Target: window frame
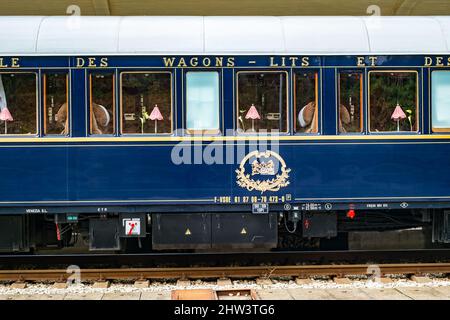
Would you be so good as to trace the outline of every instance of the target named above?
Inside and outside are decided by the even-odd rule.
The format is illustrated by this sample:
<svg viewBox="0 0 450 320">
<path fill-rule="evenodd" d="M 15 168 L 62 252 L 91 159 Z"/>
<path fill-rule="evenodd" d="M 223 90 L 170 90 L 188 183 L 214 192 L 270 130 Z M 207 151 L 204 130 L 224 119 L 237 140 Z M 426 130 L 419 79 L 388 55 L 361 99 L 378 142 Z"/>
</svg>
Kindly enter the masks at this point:
<svg viewBox="0 0 450 320">
<path fill-rule="evenodd" d="M 420 134 L 422 127 L 420 121 L 421 117 L 420 104 L 420 91 L 419 85 L 420 81 L 419 75 L 419 71 L 415 69 L 392 69 L 382 70 L 372 69 L 367 71 L 367 133 L 371 135 L 388 135 L 397 134 L 404 135 L 411 135 Z M 371 73 L 416 73 L 416 119 L 417 129 L 414 131 L 381 131 L 377 132 L 375 131 L 371 131 L 371 120 L 370 116 L 371 112 L 371 100 L 370 83 L 370 79 Z"/>
<path fill-rule="evenodd" d="M 448 72 L 450 75 L 450 68 L 430 68 L 429 74 L 429 101 L 430 99 L 429 108 L 429 126 L 430 134 L 450 133 L 450 125 L 446 128 L 434 128 L 433 123 L 433 73 L 436 72 Z"/>
<path fill-rule="evenodd" d="M 139 136 L 137 137 L 146 136 L 173 136 L 175 132 L 174 130 L 175 126 L 174 119 L 175 119 L 174 100 L 174 76 L 173 71 L 169 70 L 149 70 L 141 69 L 139 70 L 118 70 L 119 76 L 119 117 L 120 115 L 119 127 L 116 131 L 118 135 L 123 136 Z M 170 106 L 171 114 L 171 132 L 165 133 L 124 133 L 123 130 L 123 84 L 123 74 L 170 74 L 170 96 L 171 102 Z"/>
<path fill-rule="evenodd" d="M 87 77 L 87 81 L 89 98 L 89 104 L 88 113 L 89 111 L 87 126 L 87 135 L 90 136 L 102 137 L 103 136 L 116 136 L 118 132 L 117 127 L 116 119 L 117 113 L 117 96 L 116 98 L 117 88 L 116 90 L 117 83 L 116 78 L 117 80 L 116 71 L 112 70 L 104 71 L 96 70 L 88 73 Z M 113 132 L 106 134 L 96 134 L 92 133 L 92 113 L 93 109 L 92 102 L 93 104 L 92 83 L 92 77 L 96 75 L 112 75 L 112 98 L 113 96 L 112 103 L 113 103 L 112 107 L 113 115 L 112 113 Z"/>
<path fill-rule="evenodd" d="M 235 105 L 233 109 L 233 118 L 234 131 L 236 135 L 258 135 L 262 133 L 258 132 L 238 132 L 239 124 L 238 120 L 239 108 L 239 74 L 243 73 L 246 74 L 271 73 L 286 73 L 286 80 L 285 84 L 286 88 L 286 131 L 280 131 L 276 134 L 272 133 L 268 131 L 264 134 L 275 135 L 288 135 L 291 133 L 290 126 L 290 101 L 291 97 L 289 92 L 290 88 L 289 84 L 290 82 L 290 74 L 288 70 L 280 69 L 254 69 L 250 70 L 237 70 L 234 72 L 235 78 L 234 91 L 235 89 Z"/>
<path fill-rule="evenodd" d="M 366 91 L 365 80 L 365 74 L 364 70 L 356 69 L 341 69 L 337 68 L 337 76 L 336 78 L 337 82 L 336 109 L 336 135 L 361 135 L 365 134 L 365 119 L 364 115 L 365 105 L 365 99 L 364 99 Z M 357 74 L 361 75 L 360 80 L 360 132 L 340 132 L 339 129 L 340 114 L 341 90 L 341 75 L 342 73 L 350 74 L 348 73 Z"/>
<path fill-rule="evenodd" d="M 5 74 L 34 74 L 35 76 L 36 90 L 35 89 L 36 95 L 36 132 L 34 133 L 12 134 L 0 134 L 0 139 L 3 137 L 26 136 L 31 137 L 39 137 L 40 135 L 40 127 L 39 123 L 40 117 L 40 105 L 39 100 L 41 96 L 39 90 L 39 71 L 16 71 L 0 70 L 0 75 Z"/>
<path fill-rule="evenodd" d="M 69 85 L 70 78 L 70 74 L 69 70 L 47 70 L 45 69 L 41 71 L 42 87 L 42 98 L 41 96 L 42 102 L 42 115 L 43 119 L 42 124 L 42 137 L 69 137 L 71 134 L 71 122 L 70 101 L 69 97 L 70 83 Z M 62 74 L 66 74 L 66 95 L 67 111 L 68 123 L 69 127 L 66 135 L 60 134 L 46 134 L 47 124 L 47 104 L 46 100 L 47 88 L 46 86 L 47 82 L 47 75 L 50 74 L 57 74 L 55 73 Z"/>
<path fill-rule="evenodd" d="M 294 135 L 304 135 L 308 136 L 315 135 L 320 135 L 322 131 L 320 126 L 321 122 L 319 122 L 319 117 L 322 118 L 322 113 L 320 95 L 321 74 L 322 70 L 319 68 L 304 68 L 300 69 L 296 69 L 292 71 L 293 91 L 292 97 L 293 101 L 293 118 L 292 116 L 293 125 L 292 129 Z M 297 107 L 296 103 L 297 95 L 297 83 L 296 78 L 298 73 L 311 73 L 315 74 L 315 102 L 317 107 L 315 111 L 315 124 L 317 128 L 317 132 L 309 132 L 311 133 L 303 132 L 297 132 Z M 318 112 L 320 107 L 320 113 Z"/>
<path fill-rule="evenodd" d="M 183 89 L 183 106 L 182 111 L 183 125 L 184 131 L 186 135 L 204 135 L 223 136 L 225 127 L 224 124 L 224 102 L 223 83 L 224 85 L 223 76 L 223 70 L 215 68 L 185 68 L 182 73 Z M 214 72 L 218 74 L 219 86 L 218 84 L 219 94 L 219 106 L 218 110 L 219 120 L 219 128 L 211 130 L 201 130 L 189 129 L 187 126 L 187 116 L 188 112 L 187 97 L 187 75 L 189 72 L 202 73 L 210 72 Z"/>
</svg>

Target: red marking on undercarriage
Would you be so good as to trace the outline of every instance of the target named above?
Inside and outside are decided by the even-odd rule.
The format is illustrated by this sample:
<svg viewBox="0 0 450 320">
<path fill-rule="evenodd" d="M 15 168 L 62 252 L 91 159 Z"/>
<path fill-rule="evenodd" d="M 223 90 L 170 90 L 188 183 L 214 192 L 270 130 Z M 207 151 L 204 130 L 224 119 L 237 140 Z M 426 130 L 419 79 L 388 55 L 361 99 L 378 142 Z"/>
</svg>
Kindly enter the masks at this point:
<svg viewBox="0 0 450 320">
<path fill-rule="evenodd" d="M 56 233 L 58 242 L 59 241 L 61 240 L 61 236 L 59 227 L 58 223 L 55 223 L 56 227 Z"/>
<path fill-rule="evenodd" d="M 355 210 L 352 209 L 347 212 L 347 217 L 351 219 L 354 219 L 356 215 Z"/>
<path fill-rule="evenodd" d="M 134 228 L 136 225 L 136 223 L 130 223 L 129 225 L 131 226 L 130 230 L 128 234 L 128 235 L 132 235 L 132 232 Z"/>
</svg>

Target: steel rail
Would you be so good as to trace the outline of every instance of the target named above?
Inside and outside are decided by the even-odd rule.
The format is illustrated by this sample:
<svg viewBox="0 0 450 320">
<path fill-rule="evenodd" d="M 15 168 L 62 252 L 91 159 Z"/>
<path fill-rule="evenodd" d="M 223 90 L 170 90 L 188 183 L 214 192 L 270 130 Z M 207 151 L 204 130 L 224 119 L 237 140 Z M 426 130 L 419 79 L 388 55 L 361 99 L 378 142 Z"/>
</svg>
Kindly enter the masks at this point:
<svg viewBox="0 0 450 320">
<path fill-rule="evenodd" d="M 376 264 L 418 262 L 424 263 L 441 262 L 450 262 L 450 249 L 421 249 L 419 250 L 375 250 L 353 251 L 346 250 L 336 251 L 281 251 L 259 252 L 193 253 L 158 253 L 136 254 L 58 254 L 32 255 L 28 254 L 0 255 L 0 269 L 28 268 L 29 267 L 46 269 L 51 268 L 65 268 L 70 265 L 76 265 L 82 268 L 118 268 L 127 266 L 142 267 L 189 267 L 195 265 L 199 266 L 218 267 L 233 265 L 251 266 L 264 264 L 279 265 L 312 264 L 330 264 L 337 263 L 346 264 L 371 263 Z"/>
<path fill-rule="evenodd" d="M 260 277 L 264 278 L 279 277 L 290 277 L 335 276 L 358 275 L 372 275 L 374 267 L 380 270 L 380 275 L 389 274 L 446 274 L 450 273 L 450 263 L 415 263 L 411 264 L 385 264 L 377 265 L 359 264 L 335 265 L 269 266 L 225 267 L 155 268 L 129 268 L 97 269 L 80 269 L 80 281 L 115 280 L 163 279 L 204 279 L 228 277 L 231 278 L 251 278 Z M 0 270 L 0 281 L 65 281 L 74 274 L 64 269 L 46 269 L 44 270 Z"/>
</svg>

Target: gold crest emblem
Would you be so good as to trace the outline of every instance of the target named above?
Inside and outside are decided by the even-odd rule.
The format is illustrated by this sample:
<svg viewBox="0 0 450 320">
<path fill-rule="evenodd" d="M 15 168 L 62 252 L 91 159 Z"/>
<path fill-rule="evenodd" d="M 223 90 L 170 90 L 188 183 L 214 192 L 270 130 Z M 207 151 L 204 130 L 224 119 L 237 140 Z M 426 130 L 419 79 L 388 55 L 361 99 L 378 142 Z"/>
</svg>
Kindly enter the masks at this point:
<svg viewBox="0 0 450 320">
<path fill-rule="evenodd" d="M 263 193 L 267 191 L 278 191 L 280 188 L 285 187 L 290 183 L 288 179 L 291 169 L 287 168 L 286 164 L 282 157 L 277 153 L 269 150 L 264 152 L 254 151 L 246 155 L 242 160 L 239 167 L 235 172 L 237 173 L 237 184 L 243 188 L 245 188 L 249 191 L 257 190 Z M 251 163 L 252 173 L 250 174 L 245 172 L 245 166 L 252 157 L 256 159 Z M 255 175 L 270 176 L 275 176 L 275 178 L 263 180 L 258 179 L 256 180 L 251 177 Z M 281 167 L 276 173 L 273 158 L 277 159 Z"/>
<path fill-rule="evenodd" d="M 275 175 L 274 166 L 274 164 L 272 160 L 271 160 L 267 162 L 259 162 L 258 160 L 254 160 L 252 163 L 252 175 L 260 174 L 263 175 Z"/>
</svg>

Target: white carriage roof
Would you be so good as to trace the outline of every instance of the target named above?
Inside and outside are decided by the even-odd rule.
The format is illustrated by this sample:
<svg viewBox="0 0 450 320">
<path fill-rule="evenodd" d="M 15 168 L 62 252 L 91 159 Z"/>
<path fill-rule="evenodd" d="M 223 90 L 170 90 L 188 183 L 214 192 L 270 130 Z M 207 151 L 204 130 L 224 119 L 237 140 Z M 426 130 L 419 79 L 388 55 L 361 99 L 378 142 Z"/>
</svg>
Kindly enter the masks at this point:
<svg viewBox="0 0 450 320">
<path fill-rule="evenodd" d="M 164 55 L 173 54 L 289 54 L 302 55 L 361 54 L 450 54 L 450 17 L 255 17 L 210 17 L 194 16 L 98 17 L 94 16 L 68 17 L 61 16 L 43 17 L 4 16 L 0 18 L 0 55 L 74 55 L 139 54 Z"/>
</svg>

